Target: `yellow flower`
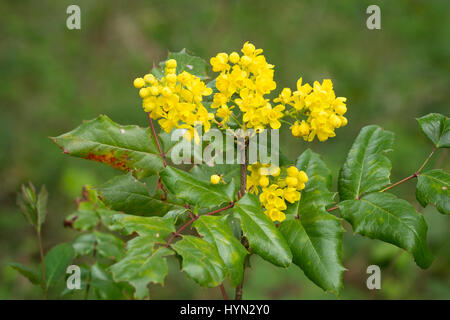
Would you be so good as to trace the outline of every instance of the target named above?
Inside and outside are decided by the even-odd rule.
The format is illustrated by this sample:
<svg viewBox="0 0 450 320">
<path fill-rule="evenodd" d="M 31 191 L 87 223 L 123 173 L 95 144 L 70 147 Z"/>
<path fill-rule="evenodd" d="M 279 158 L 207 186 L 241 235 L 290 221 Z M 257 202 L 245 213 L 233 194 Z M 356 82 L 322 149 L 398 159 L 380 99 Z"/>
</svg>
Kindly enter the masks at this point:
<svg viewBox="0 0 450 320">
<path fill-rule="evenodd" d="M 174 59 L 169 59 L 168 61 L 167 59 L 165 66 L 170 69 L 178 67 L 177 66 L 177 61 Z"/>
<path fill-rule="evenodd" d="M 293 203 L 300 200 L 301 195 L 300 192 L 298 192 L 296 188 L 292 187 L 289 187 L 284 190 L 284 197 L 288 202 Z"/>
<path fill-rule="evenodd" d="M 184 71 L 177 75 L 176 72 L 177 61 L 173 58 L 166 61 L 165 75 L 160 79 L 151 74 L 147 74 L 142 78 L 135 79 L 134 86 L 140 89 L 138 94 L 143 98 L 142 105 L 144 110 L 150 113 L 151 118 L 157 120 L 163 130 L 169 133 L 175 128 L 182 128 L 187 130 L 183 137 L 190 141 L 193 137 L 195 142 L 199 144 L 200 138 L 198 132 L 193 128 L 199 121 L 207 132 L 210 128 L 214 115 L 209 113 L 203 104 L 203 97 L 212 94 L 212 89 L 207 87 L 205 83 L 196 76 Z"/>
<path fill-rule="evenodd" d="M 269 178 L 266 176 L 261 176 L 259 180 L 259 185 L 262 187 L 267 187 L 269 184 Z"/>
<path fill-rule="evenodd" d="M 217 184 L 221 181 L 221 177 L 219 175 L 215 174 L 213 175 L 211 175 L 210 180 L 212 184 Z"/>
<path fill-rule="evenodd" d="M 145 80 L 142 78 L 136 78 L 133 82 L 134 87 L 137 88 L 141 88 L 145 86 Z"/>
</svg>

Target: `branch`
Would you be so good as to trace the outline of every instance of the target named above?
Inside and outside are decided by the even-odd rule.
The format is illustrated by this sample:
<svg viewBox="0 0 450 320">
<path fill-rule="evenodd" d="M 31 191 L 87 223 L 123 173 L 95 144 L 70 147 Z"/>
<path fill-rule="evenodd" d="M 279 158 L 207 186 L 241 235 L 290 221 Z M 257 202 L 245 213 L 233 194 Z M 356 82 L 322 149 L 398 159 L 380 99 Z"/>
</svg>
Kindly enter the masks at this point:
<svg viewBox="0 0 450 320">
<path fill-rule="evenodd" d="M 387 187 L 380 191 L 380 192 L 384 192 L 401 184 L 409 180 L 417 177 L 429 161 L 437 149 L 435 146 L 431 152 L 417 171 L 413 174 Z"/>
<path fill-rule="evenodd" d="M 180 236 L 181 232 L 199 218 L 199 216 L 192 216 L 191 219 L 178 229 L 167 242 L 166 247 L 169 247 L 172 242 L 176 237 Z M 204 215 L 213 215 L 217 213 L 221 212 L 233 207 L 234 206 L 234 202 L 231 202 L 230 204 L 222 208 L 210 212 Z"/>
<path fill-rule="evenodd" d="M 164 167 L 167 167 L 166 155 L 163 152 L 158 138 L 154 127 L 153 122 L 151 118 L 150 113 L 146 113 L 148 114 L 149 121 L 153 136 L 155 140 L 161 157 L 163 161 Z"/>
<path fill-rule="evenodd" d="M 223 283 L 220 285 L 220 289 L 224 300 L 228 300 L 228 299 Z"/>
</svg>

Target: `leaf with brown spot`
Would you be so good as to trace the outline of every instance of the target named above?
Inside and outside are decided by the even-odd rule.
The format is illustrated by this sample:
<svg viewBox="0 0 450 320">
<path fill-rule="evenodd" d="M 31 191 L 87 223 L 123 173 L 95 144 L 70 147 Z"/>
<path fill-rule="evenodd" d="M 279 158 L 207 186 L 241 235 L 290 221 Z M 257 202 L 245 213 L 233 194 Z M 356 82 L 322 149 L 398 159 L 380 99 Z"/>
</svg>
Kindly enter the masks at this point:
<svg viewBox="0 0 450 320">
<path fill-rule="evenodd" d="M 110 166 L 119 170 L 127 172 L 132 171 L 136 177 L 144 177 L 159 172 L 164 166 L 155 141 L 149 128 L 145 129 L 134 125 L 122 126 L 114 122 L 108 117 L 104 115 L 101 115 L 95 119 L 86 121 L 74 130 L 59 136 L 50 138 L 66 153 L 73 156 L 99 162 Z"/>
</svg>

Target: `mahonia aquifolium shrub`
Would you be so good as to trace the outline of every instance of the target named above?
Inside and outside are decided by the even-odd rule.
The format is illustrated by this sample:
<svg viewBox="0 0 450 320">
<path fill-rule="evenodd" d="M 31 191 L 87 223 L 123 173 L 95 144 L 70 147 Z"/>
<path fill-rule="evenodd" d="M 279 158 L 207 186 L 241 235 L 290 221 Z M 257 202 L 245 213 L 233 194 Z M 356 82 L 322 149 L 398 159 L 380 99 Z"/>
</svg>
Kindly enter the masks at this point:
<svg viewBox="0 0 450 320">
<path fill-rule="evenodd" d="M 433 145 L 432 151 L 415 173 L 395 183 L 390 182 L 391 162 L 387 156 L 394 146 L 394 134 L 375 125 L 364 126 L 356 138 L 338 175 L 337 194 L 332 191 L 332 173 L 319 154 L 307 149 L 293 162 L 280 153 L 280 166 L 273 166 L 268 163 L 216 164 L 196 164 L 187 171 L 174 167 L 171 152 L 179 143 L 192 142 L 203 149 L 209 145 L 202 140 L 196 124 L 201 123 L 205 133 L 214 127 L 225 132 L 231 129 L 263 131 L 269 129 L 278 130 L 285 124 L 300 143 L 312 142 L 315 138 L 322 142 L 334 137 L 336 128 L 347 125 L 345 97 L 336 97 L 331 80 L 327 79 L 309 85 L 299 78 L 295 92 L 285 87 L 273 101 L 266 97 L 276 89 L 273 66 L 267 62 L 261 50 L 246 42 L 240 52 L 220 53 L 209 60 L 214 77 L 208 75 L 209 66 L 205 61 L 186 52 L 170 53 L 168 59 L 134 81 L 149 119 L 149 128 L 130 125 L 120 125 L 103 115 L 84 123 L 75 130 L 51 139 L 67 154 L 105 164 L 124 172 L 101 186 L 85 186 L 75 212 L 66 218 L 65 225 L 82 232 L 73 242 L 57 245 L 45 255 L 41 249 L 42 266 L 37 270 L 16 263 L 11 265 L 33 283 L 41 286 L 45 295 L 56 287 L 69 264 L 79 260 L 82 270 L 81 285 L 85 298 L 123 299 L 133 297 L 141 299 L 149 297 L 148 284 L 153 283 L 163 284 L 168 272 L 167 258 L 178 256 L 183 272 L 201 286 L 212 287 L 222 286 L 228 277 L 230 286 L 236 287 L 236 300 L 242 297 L 243 275 L 252 255 L 258 255 L 278 267 L 287 267 L 292 263 L 298 266 L 309 279 L 324 290 L 338 294 L 342 287 L 342 252 L 343 218 L 351 224 L 355 233 L 390 243 L 410 253 L 419 267 L 428 269 L 434 258 L 426 242 L 427 226 L 423 217 L 412 204 L 395 196 L 391 191 L 400 184 L 417 178 L 416 197 L 422 207 L 432 204 L 442 214 L 450 214 L 450 175 L 443 170 L 430 168 L 429 159 L 441 149 L 450 147 L 450 120 L 444 115 L 432 113 L 417 119 L 420 128 Z M 40 228 L 45 218 L 46 192 L 43 188 L 37 197 L 34 186 L 24 186 L 18 202 L 26 218 L 36 229 L 40 242 Z M 170 134 L 176 129 L 185 129 L 183 141 L 171 141 Z M 158 135 L 153 120 L 159 124 L 161 131 Z M 69 290 L 63 290 L 63 297 L 74 293 Z"/>
</svg>

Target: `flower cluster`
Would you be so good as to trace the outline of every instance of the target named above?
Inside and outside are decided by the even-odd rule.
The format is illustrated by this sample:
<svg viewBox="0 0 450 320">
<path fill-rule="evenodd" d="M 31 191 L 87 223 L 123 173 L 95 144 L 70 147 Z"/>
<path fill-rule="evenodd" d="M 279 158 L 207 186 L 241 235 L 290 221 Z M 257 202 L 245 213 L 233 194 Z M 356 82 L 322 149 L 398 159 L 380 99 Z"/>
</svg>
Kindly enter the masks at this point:
<svg viewBox="0 0 450 320">
<path fill-rule="evenodd" d="M 275 168 L 273 169 L 267 164 L 256 163 L 249 166 L 248 169 L 251 173 L 247 179 L 247 190 L 252 193 L 259 194 L 259 188 L 261 188 L 261 192 L 259 198 L 265 210 L 265 214 L 273 221 L 283 222 L 286 218 L 285 214 L 283 211 L 287 209 L 286 201 L 289 203 L 293 203 L 300 200 L 301 196 L 300 191 L 304 189 L 308 178 L 304 171 L 299 171 L 294 165 L 286 169 L 286 177 L 282 178 L 280 176 L 280 168 Z M 274 183 L 270 184 L 270 176 L 275 180 Z"/>
<path fill-rule="evenodd" d="M 329 138 L 335 136 L 334 129 L 347 125 L 347 119 L 343 116 L 347 110 L 344 97 L 336 97 L 333 87 L 332 81 L 328 79 L 323 80 L 322 84 L 316 81 L 312 87 L 308 84 L 302 84 L 302 77 L 297 81 L 297 90 L 293 92 L 288 88 L 284 88 L 278 98 L 274 99 L 275 102 L 279 102 L 283 105 L 290 105 L 292 109 L 289 115 L 297 121 L 291 126 L 292 134 L 296 137 L 302 137 L 307 141 L 312 141 L 316 135 L 320 141 L 325 141 Z M 306 117 L 306 120 L 298 120 L 298 115 Z"/>
<path fill-rule="evenodd" d="M 274 129 L 279 129 L 281 125 L 279 119 L 284 116 L 283 112 L 285 108 L 282 104 L 273 107 L 269 100 L 264 97 L 277 87 L 273 78 L 274 72 L 273 65 L 269 64 L 262 53 L 263 49 L 256 49 L 253 44 L 246 42 L 241 51 L 243 55 L 233 52 L 231 54 L 221 53 L 209 60 L 211 64 L 214 72 L 220 72 L 216 79 L 216 87 L 219 92 L 214 95 L 212 107 L 218 109 L 216 115 L 222 119 L 222 124 L 227 123 L 232 113 L 234 105 L 238 106 L 243 115 L 242 119 L 245 124 L 246 128 L 253 128 L 256 130 L 261 130 L 268 126 Z"/>
<path fill-rule="evenodd" d="M 183 128 L 187 130 L 185 136 L 186 139 L 191 140 L 193 136 L 197 142 L 199 140 L 198 134 L 193 127 L 199 122 L 203 125 L 205 132 L 209 130 L 211 125 L 210 122 L 214 118 L 214 114 L 208 112 L 202 102 L 204 96 L 212 95 L 212 89 L 207 87 L 205 83 L 195 76 L 186 71 L 184 71 L 177 75 L 176 70 L 177 62 L 173 59 L 168 59 L 165 64 L 165 74 L 161 79 L 157 79 L 153 74 L 147 74 L 142 78 L 138 78 L 134 80 L 134 86 L 139 89 L 139 94 L 143 100 L 143 109 L 150 114 L 151 118 L 157 120 L 163 130 L 169 133 L 174 128 Z"/>
</svg>

